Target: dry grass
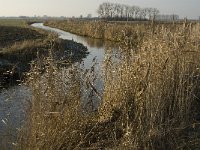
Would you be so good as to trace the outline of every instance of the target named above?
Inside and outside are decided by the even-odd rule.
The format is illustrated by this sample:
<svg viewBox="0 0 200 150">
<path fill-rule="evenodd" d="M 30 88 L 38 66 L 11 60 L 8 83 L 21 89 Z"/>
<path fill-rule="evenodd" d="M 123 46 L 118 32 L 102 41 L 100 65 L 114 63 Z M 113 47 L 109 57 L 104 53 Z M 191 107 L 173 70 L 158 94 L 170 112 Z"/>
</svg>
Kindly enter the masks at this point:
<svg viewBox="0 0 200 150">
<path fill-rule="evenodd" d="M 24 74 L 30 69 L 30 62 L 38 58 L 42 59 L 48 55 L 48 49 L 51 48 L 54 53 L 56 53 L 52 56 L 56 59 L 62 59 L 64 63 L 66 58 L 69 58 L 68 61 L 73 62 L 81 61 L 88 53 L 86 47 L 73 41 L 67 40 L 58 39 L 57 36 L 52 33 L 47 34 L 47 32 L 35 29 L 29 28 L 11 26 L 0 26 L 0 45 L 2 48 L 0 46 L 0 92 L 3 92 L 2 88 L 12 87 L 10 86 L 16 85 L 26 78 Z M 17 132 L 16 126 L 11 123 L 17 124 L 18 122 L 22 123 L 20 119 L 17 120 L 10 123 L 12 125 L 6 125 L 2 119 L 1 121 L 2 125 L 1 128 L 1 132 L 4 133 L 0 135 L 0 149 L 12 149 L 15 144 L 12 143 L 16 141 L 16 136 L 10 137 Z M 17 112 L 12 109 L 19 109 L 17 108 L 12 108 L 12 103 L 7 106 L 11 109 L 6 108 L 3 104 L 7 102 L 3 96 L 2 101 L 2 105 L 0 109 L 4 109 L 11 115 L 10 111 Z M 22 99 L 14 96 L 17 101 Z M 8 89 L 9 93 L 13 93 L 11 89 Z M 16 115 L 11 116 L 14 118 Z M 64 65 L 63 63 L 59 65 Z M 1 93 L 2 95 L 5 93 Z"/>
<path fill-rule="evenodd" d="M 0 19 L 0 26 L 8 26 L 13 27 L 11 26 L 16 27 L 27 27 L 27 24 L 25 20 L 21 19 Z"/>
<path fill-rule="evenodd" d="M 155 28 L 156 34 L 149 33 L 149 38 L 143 42 L 142 46 L 138 49 L 123 49 L 122 60 L 118 63 L 114 64 L 107 60 L 106 62 L 110 62 L 105 65 L 106 70 L 105 75 L 105 88 L 102 106 L 100 108 L 100 120 L 107 120 L 116 111 L 121 114 L 118 119 L 119 123 L 123 125 L 124 132 L 124 137 L 121 143 L 121 147 L 126 147 L 130 149 L 180 149 L 189 147 L 192 148 L 195 137 L 199 136 L 198 133 L 199 123 L 196 118 L 199 117 L 199 113 L 198 109 L 199 105 L 199 96 L 198 92 L 199 88 L 199 41 L 200 28 L 199 24 L 192 27 L 189 23 L 183 27 L 178 27 L 172 33 L 170 28 L 159 27 Z M 199 143 L 197 142 L 195 146 L 199 147 Z M 130 43 L 127 39 L 126 44 Z"/>
<path fill-rule="evenodd" d="M 104 64 L 104 91 L 102 97 L 102 102 L 97 112 L 85 113 L 83 106 L 83 101 L 88 101 L 89 97 L 84 97 L 85 89 L 93 84 L 87 82 L 85 72 L 80 69 L 79 65 L 71 65 L 66 68 L 60 68 L 57 64 L 51 57 L 46 60 L 37 62 L 32 65 L 32 70 L 29 74 L 29 78 L 28 82 L 32 90 L 33 95 L 28 112 L 27 124 L 21 131 L 17 148 L 18 149 L 121 149 L 199 149 L 200 145 L 199 118 L 200 114 L 199 109 L 199 80 L 200 24 L 196 24 L 184 23 L 182 26 L 178 25 L 172 25 L 167 27 L 158 25 L 158 26 L 151 25 L 145 32 L 145 37 L 138 30 L 137 35 L 140 39 L 139 43 L 134 42 L 125 30 L 122 34 L 123 43 L 119 52 L 118 58 L 114 58 L 111 51 L 107 51 Z M 92 89 L 96 92 L 92 85 Z"/>
<path fill-rule="evenodd" d="M 124 33 L 124 31 L 127 31 L 129 38 L 132 38 L 136 43 L 138 36 L 137 38 L 137 33 L 141 33 L 138 35 L 143 36 L 141 35 L 145 33 L 144 31 L 149 27 L 148 24 L 139 24 L 141 25 L 133 24 L 135 25 L 129 24 L 110 23 L 99 21 L 83 21 L 73 20 L 69 20 L 67 21 L 51 21 L 45 22 L 45 25 L 61 29 L 65 31 L 77 34 L 83 36 L 93 37 L 93 38 L 109 40 L 111 41 L 118 42 L 123 41 Z"/>
<path fill-rule="evenodd" d="M 80 143 L 84 136 L 83 129 L 85 125 L 89 123 L 90 119 L 83 115 L 83 111 L 81 108 L 81 101 L 80 103 L 81 93 L 80 89 L 81 87 L 80 70 L 77 66 L 66 64 L 69 68 L 63 68 L 61 69 L 54 64 L 56 64 L 50 57 L 41 64 L 40 63 L 32 65 L 32 70 L 29 74 L 29 85 L 31 88 L 33 93 L 30 108 L 28 111 L 28 118 L 25 130 L 23 135 L 20 139 L 20 145 L 17 149 L 39 149 L 62 149 L 67 147 L 71 149 Z M 44 71 L 43 75 L 41 74 L 41 70 Z"/>
<path fill-rule="evenodd" d="M 45 37 L 45 34 L 43 34 L 37 31 L 30 28 L 10 26 L 1 26 L 0 24 L 0 48 L 3 47 L 9 46 L 11 44 L 17 42 L 21 42 L 26 40 L 30 40 L 41 39 Z"/>
</svg>

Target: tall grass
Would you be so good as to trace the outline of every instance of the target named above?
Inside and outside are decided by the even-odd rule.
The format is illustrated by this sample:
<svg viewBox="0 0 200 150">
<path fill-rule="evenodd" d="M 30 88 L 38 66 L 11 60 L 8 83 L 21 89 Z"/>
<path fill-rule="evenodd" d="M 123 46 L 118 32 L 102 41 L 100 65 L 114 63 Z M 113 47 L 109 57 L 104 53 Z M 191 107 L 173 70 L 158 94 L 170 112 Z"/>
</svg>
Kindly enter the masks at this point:
<svg viewBox="0 0 200 150">
<path fill-rule="evenodd" d="M 173 25 L 167 27 L 158 25 L 151 25 L 145 32 L 145 37 L 139 32 L 135 32 L 140 39 L 140 43 L 135 44 L 126 31 L 122 32 L 123 40 L 119 58 L 113 58 L 112 51 L 107 51 L 103 68 L 104 75 L 102 80 L 104 81 L 104 89 L 101 104 L 96 112 L 85 113 L 82 102 L 87 100 L 82 91 L 84 81 L 89 81 L 84 78 L 86 72 L 82 71 L 79 66 L 73 65 L 64 68 L 60 68 L 55 61 L 49 58 L 41 63 L 41 61 L 32 65 L 32 70 L 29 74 L 29 78 L 28 82 L 32 90 L 33 95 L 28 113 L 27 124 L 21 131 L 17 149 L 153 149 L 196 149 L 200 148 L 199 115 L 199 76 L 200 24 L 193 24 L 185 23 L 181 26 Z M 98 94 L 92 83 L 87 82 L 87 86 L 92 87 L 94 93 Z"/>
<path fill-rule="evenodd" d="M 143 42 L 142 46 L 138 49 L 130 51 L 130 49 L 123 49 L 129 53 L 123 55 L 120 63 L 114 64 L 109 61 L 105 66 L 106 70 L 105 75 L 105 88 L 102 106 L 100 108 L 100 120 L 108 120 L 116 111 L 119 114 L 117 122 L 123 125 L 124 135 L 121 145 L 121 147 L 127 147 L 131 149 L 184 149 L 188 147 L 192 148 L 193 144 L 199 147 L 199 142 L 196 143 L 196 139 L 198 132 L 191 134 L 192 130 L 197 131 L 198 128 L 193 129 L 193 125 L 197 123 L 197 115 L 199 115 L 198 107 L 199 107 L 198 97 L 199 83 L 199 61 L 198 57 L 199 53 L 199 25 L 193 26 L 184 24 L 184 27 L 178 27 L 172 32 L 170 28 L 159 27 L 155 28 L 156 34 L 149 33 L 148 39 Z M 126 44 L 128 45 L 129 41 L 127 39 Z"/>
<path fill-rule="evenodd" d="M 84 116 L 81 107 L 81 87 L 80 68 L 78 68 L 78 65 L 62 64 L 68 66 L 67 68 L 64 67 L 60 68 L 58 64 L 52 58 L 51 56 L 46 59 L 32 64 L 32 71 L 28 74 L 29 78 L 28 83 L 32 90 L 32 98 L 30 102 L 30 107 L 28 111 L 28 116 L 26 124 L 26 128 L 21 131 L 22 137 L 21 135 L 19 139 L 20 143 L 17 148 L 20 149 L 58 149 L 68 148 L 71 149 L 80 143 L 83 138 L 84 140 L 84 132 L 85 124 L 89 124 L 91 117 Z"/>
<path fill-rule="evenodd" d="M 127 24 L 121 23 L 123 24 L 117 23 L 112 23 L 100 21 L 85 21 L 73 20 L 69 20 L 67 21 L 49 21 L 45 22 L 45 25 L 61 29 L 65 31 L 77 34 L 82 36 L 86 36 L 95 38 L 99 39 L 108 40 L 116 42 L 120 42 L 121 41 L 123 37 L 123 33 L 122 30 L 129 31 L 127 32 L 129 36 L 129 37 L 136 41 L 137 39 L 136 32 L 139 32 L 141 37 L 143 32 L 144 31 L 148 29 L 145 29 L 149 27 L 148 24 L 142 24 L 138 25 L 134 24 Z"/>
</svg>

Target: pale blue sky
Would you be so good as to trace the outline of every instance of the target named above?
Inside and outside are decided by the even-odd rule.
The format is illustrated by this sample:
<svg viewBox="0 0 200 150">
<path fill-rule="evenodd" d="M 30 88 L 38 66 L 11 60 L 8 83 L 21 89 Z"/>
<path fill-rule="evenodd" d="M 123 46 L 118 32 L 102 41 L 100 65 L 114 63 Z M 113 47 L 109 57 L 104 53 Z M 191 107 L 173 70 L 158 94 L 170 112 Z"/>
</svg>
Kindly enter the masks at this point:
<svg viewBox="0 0 200 150">
<path fill-rule="evenodd" d="M 136 5 L 142 7 L 154 7 L 159 9 L 163 14 L 174 13 L 180 15 L 180 17 L 196 18 L 197 19 L 200 15 L 200 0 L 0 0 L 0 16 L 17 16 L 22 15 L 31 16 L 38 15 L 61 16 L 80 16 L 81 14 L 85 16 L 90 13 L 94 16 L 97 16 L 96 11 L 100 3 L 105 2 L 105 1 L 110 2 L 120 3 L 132 5 Z"/>
</svg>

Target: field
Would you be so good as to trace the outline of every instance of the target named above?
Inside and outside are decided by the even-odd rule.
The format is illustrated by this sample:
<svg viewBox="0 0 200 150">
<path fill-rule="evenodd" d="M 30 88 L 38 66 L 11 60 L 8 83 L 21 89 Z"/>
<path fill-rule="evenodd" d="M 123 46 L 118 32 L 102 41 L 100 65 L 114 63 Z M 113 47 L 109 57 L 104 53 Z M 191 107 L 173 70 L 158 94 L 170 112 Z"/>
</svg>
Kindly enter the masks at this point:
<svg viewBox="0 0 200 150">
<path fill-rule="evenodd" d="M 22 27 L 26 27 L 27 25 L 25 20 L 19 19 L 0 19 L 0 25 L 3 26 L 7 26 Z"/>
<path fill-rule="evenodd" d="M 6 26 L 21 27 L 30 27 L 28 25 L 33 22 L 33 23 L 36 22 L 44 22 L 44 20 L 40 19 L 0 19 L 0 26 Z"/>
<path fill-rule="evenodd" d="M 200 23 L 185 22 L 176 24 L 171 23 L 166 25 L 154 23 L 144 24 L 113 24 L 102 22 L 69 22 L 71 21 L 57 22 L 53 21 L 45 23 L 51 26 L 82 35 L 114 41 L 119 45 L 120 50 L 115 56 L 113 51 L 106 51 L 103 67 L 103 75 L 104 87 L 102 96 L 93 85 L 96 79 L 94 66 L 89 70 L 83 71 L 79 64 L 72 64 L 65 67 L 59 67 L 59 61 L 56 61 L 50 56 L 43 60 L 43 66 L 40 61 L 33 63 L 28 77 L 27 84 L 32 88 L 33 94 L 27 117 L 26 123 L 20 132 L 16 149 L 125 149 L 200 149 L 200 115 L 199 106 L 200 65 Z M 92 99 L 96 95 L 101 98 L 101 103 L 98 109 L 94 110 Z M 89 106 L 87 108 L 83 107 L 83 101 L 87 101 Z M 89 90 L 91 94 L 85 95 L 83 94 Z"/>
</svg>

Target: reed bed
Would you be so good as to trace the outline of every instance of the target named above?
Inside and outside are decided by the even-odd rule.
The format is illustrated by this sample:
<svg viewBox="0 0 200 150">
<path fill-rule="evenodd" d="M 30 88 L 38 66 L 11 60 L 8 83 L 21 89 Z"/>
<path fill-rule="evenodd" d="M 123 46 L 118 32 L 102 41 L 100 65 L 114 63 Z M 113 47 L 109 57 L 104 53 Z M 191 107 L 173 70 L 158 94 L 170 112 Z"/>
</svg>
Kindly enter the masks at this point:
<svg viewBox="0 0 200 150">
<path fill-rule="evenodd" d="M 149 28 L 148 24 L 142 24 L 142 23 L 138 25 L 136 24 L 117 23 L 113 22 L 95 21 L 67 20 L 68 21 L 49 21 L 45 22 L 45 25 L 52 27 L 58 28 L 62 30 L 76 34 L 83 36 L 86 36 L 99 39 L 107 40 L 115 42 L 119 42 L 123 40 L 123 35 L 124 37 L 122 30 L 126 30 L 129 35 L 129 37 L 133 39 L 133 40 L 137 40 L 137 36 L 136 36 L 135 32 L 139 32 L 141 33 L 140 36 L 142 36 L 143 31 L 147 30 L 148 26 Z"/>
<path fill-rule="evenodd" d="M 199 147 L 198 137 L 199 123 L 198 119 L 199 115 L 198 107 L 199 108 L 198 96 L 199 86 L 199 60 L 197 56 L 199 55 L 199 25 L 183 24 L 183 27 L 174 27 L 174 29 L 157 26 L 154 32 L 150 31 L 147 35 L 150 36 L 144 41 L 139 49 L 124 48 L 120 63 L 113 64 L 108 55 L 105 67 L 105 88 L 102 106 L 100 108 L 100 120 L 108 120 L 113 114 L 118 114 L 117 123 L 122 125 L 124 132 L 124 136 L 121 141 L 120 148 L 137 149 L 183 149 Z M 126 47 L 129 47 L 130 43 L 128 37 L 125 43 Z"/>
<path fill-rule="evenodd" d="M 83 95 L 88 87 L 93 90 L 94 94 L 98 94 L 92 81 L 93 69 L 86 72 L 80 68 L 79 64 L 68 64 L 66 68 L 60 68 L 57 62 L 50 57 L 42 61 L 41 60 L 32 64 L 32 71 L 28 74 L 29 78 L 28 83 L 32 90 L 33 95 L 29 106 L 26 124 L 21 130 L 16 149 L 102 149 L 159 149 L 200 149 L 200 135 L 199 88 L 199 80 L 200 24 L 184 23 L 181 25 L 173 25 L 169 26 L 159 25 L 149 25 L 148 30 L 143 31 L 145 35 L 138 31 L 134 32 L 138 38 L 139 43 L 129 36 L 128 30 L 122 30 L 122 34 L 120 50 L 117 55 L 111 51 L 106 51 L 105 59 L 103 67 L 103 73 L 104 89 L 101 98 L 101 103 L 96 111 L 86 112 L 83 101 L 88 101 L 89 97 Z"/>
</svg>

